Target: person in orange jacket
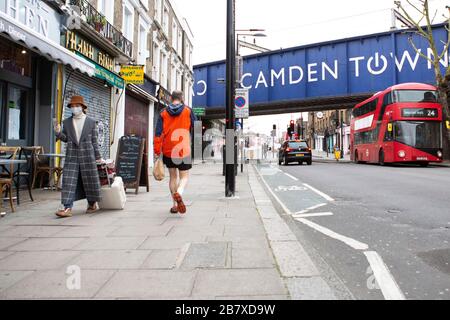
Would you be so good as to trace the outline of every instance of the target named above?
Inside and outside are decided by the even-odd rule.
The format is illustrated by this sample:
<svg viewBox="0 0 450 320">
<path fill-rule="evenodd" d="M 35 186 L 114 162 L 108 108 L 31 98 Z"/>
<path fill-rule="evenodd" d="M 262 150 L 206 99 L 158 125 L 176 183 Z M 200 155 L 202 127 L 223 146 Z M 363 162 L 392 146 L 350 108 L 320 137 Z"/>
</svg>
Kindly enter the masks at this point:
<svg viewBox="0 0 450 320">
<path fill-rule="evenodd" d="M 186 213 L 186 208 L 182 196 L 188 183 L 189 175 L 189 171 L 192 167 L 191 146 L 191 131 L 194 125 L 196 119 L 192 109 L 187 106 L 183 103 L 183 93 L 180 91 L 174 91 L 171 96 L 172 103 L 169 106 L 162 110 L 158 119 L 155 133 L 154 144 L 154 151 L 156 158 L 160 157 L 162 152 L 164 165 L 168 168 L 170 176 L 169 186 L 173 201 L 173 207 L 169 210 L 173 214 L 179 213 L 182 214 Z"/>
</svg>

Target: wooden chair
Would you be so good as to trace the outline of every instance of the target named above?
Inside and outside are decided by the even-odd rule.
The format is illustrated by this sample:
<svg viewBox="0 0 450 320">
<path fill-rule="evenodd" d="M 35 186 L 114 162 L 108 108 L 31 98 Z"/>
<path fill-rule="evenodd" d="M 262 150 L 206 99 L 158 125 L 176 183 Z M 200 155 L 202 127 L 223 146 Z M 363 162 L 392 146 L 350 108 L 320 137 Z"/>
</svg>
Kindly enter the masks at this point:
<svg viewBox="0 0 450 320">
<path fill-rule="evenodd" d="M 41 175 L 40 179 L 39 188 L 43 189 L 44 177 L 47 176 L 49 180 L 56 174 L 56 178 L 55 183 L 56 187 L 58 185 L 63 171 L 62 167 L 52 167 L 51 164 L 50 158 L 46 158 L 39 155 L 45 154 L 43 147 L 36 147 L 35 156 L 35 168 L 33 178 L 32 186 L 34 186 L 37 178 Z"/>
<path fill-rule="evenodd" d="M 15 212 L 12 189 L 14 182 L 14 164 L 10 164 L 6 172 L 2 172 L 0 175 L 0 197 L 1 195 L 0 204 L 1 209 L 3 202 L 3 193 L 8 192 L 10 205 L 12 212 Z M 8 159 L 15 160 L 20 149 L 19 147 L 10 147 L 0 146 L 0 154 L 7 154 Z"/>
</svg>

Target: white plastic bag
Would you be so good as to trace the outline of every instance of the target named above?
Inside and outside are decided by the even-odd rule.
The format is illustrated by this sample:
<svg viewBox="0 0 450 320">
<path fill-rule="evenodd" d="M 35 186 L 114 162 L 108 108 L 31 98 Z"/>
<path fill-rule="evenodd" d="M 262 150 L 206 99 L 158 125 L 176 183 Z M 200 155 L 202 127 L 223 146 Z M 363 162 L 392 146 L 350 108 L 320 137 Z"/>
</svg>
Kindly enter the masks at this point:
<svg viewBox="0 0 450 320">
<path fill-rule="evenodd" d="M 123 182 L 121 177 L 116 177 L 111 187 L 106 186 L 101 188 L 101 196 L 102 200 L 99 203 L 99 208 L 107 210 L 123 210 L 125 206 L 126 202 L 126 195 Z"/>
</svg>

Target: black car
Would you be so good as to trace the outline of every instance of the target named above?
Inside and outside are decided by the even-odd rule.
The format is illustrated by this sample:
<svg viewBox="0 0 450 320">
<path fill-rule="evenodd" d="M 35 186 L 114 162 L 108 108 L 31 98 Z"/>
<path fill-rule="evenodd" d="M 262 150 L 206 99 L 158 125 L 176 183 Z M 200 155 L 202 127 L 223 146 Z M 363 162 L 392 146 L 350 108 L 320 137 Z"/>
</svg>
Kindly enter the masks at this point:
<svg viewBox="0 0 450 320">
<path fill-rule="evenodd" d="M 287 165 L 292 162 L 296 162 L 301 164 L 306 162 L 308 165 L 312 165 L 312 154 L 311 149 L 306 141 L 302 140 L 290 140 L 284 142 L 279 151 L 279 165 L 283 164 Z"/>
</svg>

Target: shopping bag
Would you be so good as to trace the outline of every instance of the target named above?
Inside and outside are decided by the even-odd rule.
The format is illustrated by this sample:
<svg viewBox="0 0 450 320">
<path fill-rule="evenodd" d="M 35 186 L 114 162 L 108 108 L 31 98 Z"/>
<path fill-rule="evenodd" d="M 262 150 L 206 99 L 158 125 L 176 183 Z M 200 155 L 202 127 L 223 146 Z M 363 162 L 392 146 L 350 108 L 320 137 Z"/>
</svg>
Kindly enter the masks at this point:
<svg viewBox="0 0 450 320">
<path fill-rule="evenodd" d="M 99 203 L 99 207 L 104 210 L 123 210 L 125 206 L 126 202 L 126 194 L 124 189 L 124 185 L 121 177 L 115 177 L 113 183 L 109 186 L 105 186 L 101 188 L 101 200 Z"/>
<path fill-rule="evenodd" d="M 154 165 L 153 172 L 154 179 L 158 181 L 162 181 L 164 179 L 165 175 L 164 166 L 163 162 L 161 158 L 159 158 L 155 161 Z"/>
</svg>

